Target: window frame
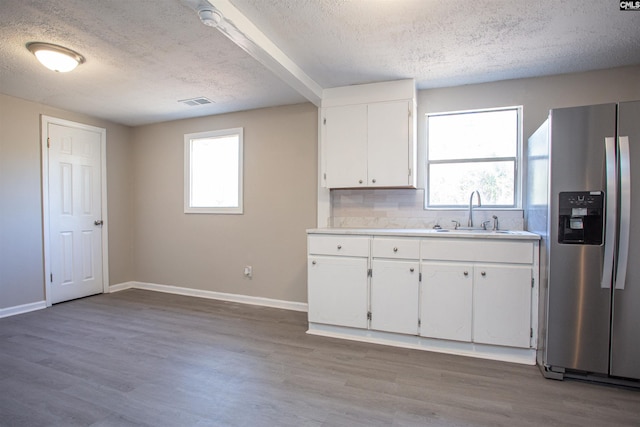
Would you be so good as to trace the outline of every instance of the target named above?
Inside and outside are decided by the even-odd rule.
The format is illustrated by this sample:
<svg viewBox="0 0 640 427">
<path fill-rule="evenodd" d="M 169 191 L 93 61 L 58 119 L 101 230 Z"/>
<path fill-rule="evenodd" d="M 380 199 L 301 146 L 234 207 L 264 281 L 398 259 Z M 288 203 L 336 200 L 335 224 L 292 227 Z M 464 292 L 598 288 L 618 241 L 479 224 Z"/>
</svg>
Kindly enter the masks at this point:
<svg viewBox="0 0 640 427">
<path fill-rule="evenodd" d="M 425 113 L 425 128 L 424 181 L 425 194 L 424 201 L 424 210 L 438 210 L 467 209 L 468 205 L 430 205 L 430 193 L 429 189 L 430 175 L 430 166 L 440 164 L 462 164 L 466 163 L 471 164 L 476 164 L 494 161 L 507 161 L 514 160 L 514 169 L 513 173 L 514 185 L 514 201 L 513 205 L 489 205 L 484 203 L 479 209 L 502 210 L 518 210 L 522 209 L 522 181 L 523 161 L 522 157 L 523 149 L 522 125 L 523 107 L 521 106 L 512 106 L 478 109 L 452 111 L 429 113 Z M 429 117 L 442 116 L 506 111 L 513 110 L 517 112 L 516 149 L 515 157 L 484 157 L 444 160 L 429 161 Z"/>
<path fill-rule="evenodd" d="M 243 214 L 243 174 L 244 153 L 243 128 L 234 128 L 193 133 L 185 134 L 184 137 L 184 213 L 189 214 L 193 213 L 200 214 Z M 191 192 L 192 176 L 191 163 L 192 145 L 194 140 L 226 137 L 229 136 L 238 136 L 238 206 L 228 207 L 197 207 L 191 206 Z"/>
</svg>

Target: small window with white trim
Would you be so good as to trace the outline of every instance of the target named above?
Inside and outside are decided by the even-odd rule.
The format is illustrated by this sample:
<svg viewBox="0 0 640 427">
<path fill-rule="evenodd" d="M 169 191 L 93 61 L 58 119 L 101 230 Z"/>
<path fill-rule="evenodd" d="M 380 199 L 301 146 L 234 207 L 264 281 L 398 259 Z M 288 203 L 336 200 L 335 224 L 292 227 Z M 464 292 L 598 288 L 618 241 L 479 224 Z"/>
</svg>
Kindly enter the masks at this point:
<svg viewBox="0 0 640 427">
<path fill-rule="evenodd" d="M 184 177 L 184 213 L 195 213 L 243 214 L 243 128 L 237 128 L 224 130 L 185 134 L 184 141 L 185 172 Z"/>
<path fill-rule="evenodd" d="M 521 144 L 521 107 L 507 107 L 507 108 L 431 114 L 427 114 L 426 187 L 425 208 L 459 208 L 468 206 L 471 192 L 478 190 L 481 195 L 483 207 L 496 208 L 516 208 L 520 206 L 519 196 Z"/>
</svg>

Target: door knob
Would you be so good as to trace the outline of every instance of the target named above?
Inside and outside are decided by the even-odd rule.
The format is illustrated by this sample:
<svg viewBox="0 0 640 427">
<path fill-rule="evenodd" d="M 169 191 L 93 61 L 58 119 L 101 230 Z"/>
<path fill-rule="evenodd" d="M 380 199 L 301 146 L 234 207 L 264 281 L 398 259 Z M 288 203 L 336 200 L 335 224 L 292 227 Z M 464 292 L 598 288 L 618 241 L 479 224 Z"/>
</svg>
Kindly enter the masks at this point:
<svg viewBox="0 0 640 427">
<path fill-rule="evenodd" d="M 95 220 L 94 223 L 94 225 L 99 226 L 103 225 L 103 221 L 101 220 Z"/>
</svg>

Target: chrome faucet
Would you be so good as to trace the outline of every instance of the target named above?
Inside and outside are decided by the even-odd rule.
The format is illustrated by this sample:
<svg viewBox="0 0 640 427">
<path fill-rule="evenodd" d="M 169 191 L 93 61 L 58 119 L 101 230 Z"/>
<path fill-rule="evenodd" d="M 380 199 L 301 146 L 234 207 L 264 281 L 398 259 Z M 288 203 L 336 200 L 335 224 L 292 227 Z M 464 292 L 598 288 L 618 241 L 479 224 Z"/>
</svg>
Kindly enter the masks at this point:
<svg viewBox="0 0 640 427">
<path fill-rule="evenodd" d="M 481 207 L 481 198 L 480 194 L 478 190 L 474 190 L 471 194 L 469 202 L 469 210 L 468 227 L 473 227 L 473 198 L 474 194 L 478 194 L 477 195 L 478 202 L 477 207 Z"/>
</svg>

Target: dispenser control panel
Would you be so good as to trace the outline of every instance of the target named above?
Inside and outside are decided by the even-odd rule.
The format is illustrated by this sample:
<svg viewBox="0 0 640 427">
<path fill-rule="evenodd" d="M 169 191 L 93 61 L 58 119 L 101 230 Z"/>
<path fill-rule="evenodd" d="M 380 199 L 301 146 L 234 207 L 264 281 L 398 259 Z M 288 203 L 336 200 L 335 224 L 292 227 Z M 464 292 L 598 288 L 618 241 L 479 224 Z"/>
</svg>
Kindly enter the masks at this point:
<svg viewBox="0 0 640 427">
<path fill-rule="evenodd" d="M 577 192 L 559 192 L 559 226 L 558 243 L 565 244 L 602 245 L 604 238 L 604 192 L 600 191 L 581 191 Z"/>
</svg>

